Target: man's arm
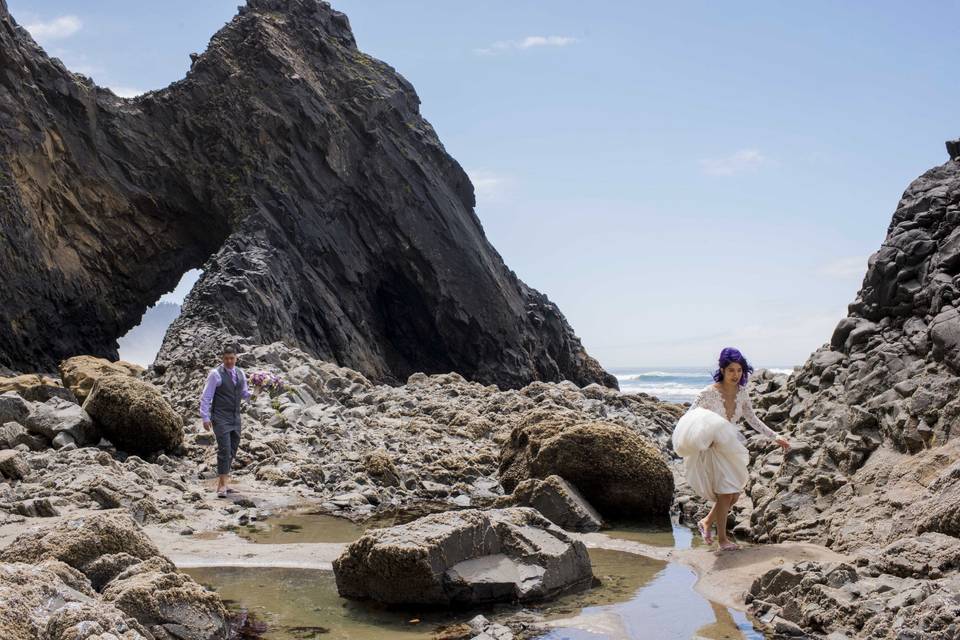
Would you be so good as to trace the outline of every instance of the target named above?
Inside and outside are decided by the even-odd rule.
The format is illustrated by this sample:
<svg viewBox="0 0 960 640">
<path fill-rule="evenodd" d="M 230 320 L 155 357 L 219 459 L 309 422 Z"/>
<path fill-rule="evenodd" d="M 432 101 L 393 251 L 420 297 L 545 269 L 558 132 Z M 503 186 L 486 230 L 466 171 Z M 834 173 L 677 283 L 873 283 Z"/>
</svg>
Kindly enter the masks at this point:
<svg viewBox="0 0 960 640">
<path fill-rule="evenodd" d="M 200 399 L 200 414 L 203 422 L 211 422 L 210 413 L 212 401 L 216 389 L 220 382 L 220 377 L 216 369 L 212 369 L 208 375 L 206 383 Z"/>
<path fill-rule="evenodd" d="M 240 372 L 241 384 L 241 399 L 248 399 L 251 397 L 251 393 L 248 387 L 247 378 L 245 373 L 241 368 Z"/>
</svg>

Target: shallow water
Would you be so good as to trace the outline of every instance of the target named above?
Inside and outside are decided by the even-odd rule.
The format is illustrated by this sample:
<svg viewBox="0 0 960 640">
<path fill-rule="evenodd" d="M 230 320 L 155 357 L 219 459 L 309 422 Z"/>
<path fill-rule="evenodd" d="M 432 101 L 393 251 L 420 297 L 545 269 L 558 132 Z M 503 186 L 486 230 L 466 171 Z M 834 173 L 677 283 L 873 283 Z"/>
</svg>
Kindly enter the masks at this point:
<svg viewBox="0 0 960 640">
<path fill-rule="evenodd" d="M 697 578 L 693 571 L 679 564 L 658 562 L 655 571 L 650 576 L 651 560 L 625 552 L 590 550 L 595 575 L 605 582 L 603 586 L 576 597 L 574 601 L 580 608 L 576 613 L 557 619 L 551 607 L 545 609 L 548 624 L 557 628 L 542 636 L 541 640 L 588 640 L 626 638 L 632 640 L 686 640 L 694 638 L 763 640 L 762 634 L 755 630 L 745 614 L 706 600 L 693 590 Z"/>
<path fill-rule="evenodd" d="M 406 510 L 395 513 L 380 514 L 371 519 L 358 523 L 342 517 L 312 511 L 308 509 L 296 509 L 281 511 L 263 520 L 259 520 L 238 528 L 237 534 L 251 542 L 276 544 L 297 543 L 350 542 L 360 537 L 367 529 L 405 523 L 431 512 L 450 510 L 450 505 L 446 503 L 426 502 L 417 506 L 417 510 Z"/>
<path fill-rule="evenodd" d="M 354 523 L 348 519 L 329 515 L 302 512 L 280 513 L 270 518 L 240 528 L 237 532 L 240 536 L 257 543 L 283 544 L 288 543 L 349 542 L 358 539 L 370 525 Z"/>
<path fill-rule="evenodd" d="M 555 628 L 542 636 L 542 640 L 593 640 L 602 639 L 659 640 L 700 638 L 763 640 L 744 614 L 708 601 L 694 591 L 695 573 L 687 567 L 621 551 L 589 548 L 594 574 L 601 582 L 601 586 L 521 609 Z M 186 569 L 196 580 L 218 590 L 236 608 L 247 609 L 269 626 L 263 637 L 270 640 L 371 639 L 390 638 L 429 639 L 443 626 L 464 622 L 481 612 L 489 618 L 520 611 L 519 607 L 504 605 L 452 612 L 421 608 L 395 609 L 339 598 L 332 572 L 306 569 L 218 567 Z M 241 533 L 256 542 L 342 542 L 356 539 L 368 526 L 389 526 L 390 521 L 359 524 L 329 515 L 291 512 L 255 524 L 258 530 Z M 675 525 L 671 527 L 614 523 L 614 528 L 603 532 L 611 536 L 663 547 L 688 548 L 699 543 L 689 529 Z"/>
<path fill-rule="evenodd" d="M 695 538 L 689 528 L 666 522 L 662 524 L 656 524 L 625 522 L 614 522 L 609 523 L 611 528 L 602 530 L 601 533 L 613 538 L 635 541 L 653 546 L 669 548 L 686 549 L 699 545 L 699 538 Z"/>
</svg>

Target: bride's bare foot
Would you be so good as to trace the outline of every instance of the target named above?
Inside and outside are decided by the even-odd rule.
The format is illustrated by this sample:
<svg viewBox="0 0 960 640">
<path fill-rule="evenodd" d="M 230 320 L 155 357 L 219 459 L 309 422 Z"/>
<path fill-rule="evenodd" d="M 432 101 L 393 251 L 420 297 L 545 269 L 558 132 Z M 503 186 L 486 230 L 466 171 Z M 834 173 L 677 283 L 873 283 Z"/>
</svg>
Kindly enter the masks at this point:
<svg viewBox="0 0 960 640">
<path fill-rule="evenodd" d="M 698 528 L 704 540 L 708 544 L 712 544 L 713 540 L 712 535 L 708 521 L 705 519 L 698 522 Z"/>
</svg>

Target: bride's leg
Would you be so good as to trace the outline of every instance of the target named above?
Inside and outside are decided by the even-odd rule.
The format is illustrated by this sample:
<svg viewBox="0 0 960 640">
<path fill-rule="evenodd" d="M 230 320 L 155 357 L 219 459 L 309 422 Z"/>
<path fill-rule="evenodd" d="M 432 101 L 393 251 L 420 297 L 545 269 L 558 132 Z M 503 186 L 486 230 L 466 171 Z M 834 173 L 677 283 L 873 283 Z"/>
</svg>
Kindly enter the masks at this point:
<svg viewBox="0 0 960 640">
<path fill-rule="evenodd" d="M 717 513 L 720 496 L 718 496 L 718 500 L 713 505 L 707 516 L 697 523 L 702 526 L 702 528 L 705 533 L 704 537 L 706 542 L 710 543 L 712 540 L 711 527 L 715 521 Z"/>
<path fill-rule="evenodd" d="M 715 521 L 717 528 L 717 533 L 718 543 L 722 546 L 728 542 L 726 531 L 727 519 L 729 510 L 738 494 L 718 494 L 716 503 L 717 511 L 715 515 Z"/>
</svg>

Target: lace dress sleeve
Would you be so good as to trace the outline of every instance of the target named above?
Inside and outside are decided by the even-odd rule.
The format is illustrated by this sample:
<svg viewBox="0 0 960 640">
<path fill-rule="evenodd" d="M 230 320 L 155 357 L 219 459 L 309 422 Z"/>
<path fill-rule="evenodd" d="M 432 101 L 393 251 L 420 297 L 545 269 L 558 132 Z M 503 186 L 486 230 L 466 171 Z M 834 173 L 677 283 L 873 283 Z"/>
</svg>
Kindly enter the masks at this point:
<svg viewBox="0 0 960 640">
<path fill-rule="evenodd" d="M 692 409 L 699 406 L 702 406 L 703 396 L 703 391 L 699 391 L 693 400 L 688 410 Z"/>
<path fill-rule="evenodd" d="M 752 406 L 752 401 L 748 393 L 744 392 L 741 401 L 741 408 L 743 417 L 753 429 L 767 437 L 773 439 L 779 435 L 763 423 L 756 415 Z"/>
</svg>

